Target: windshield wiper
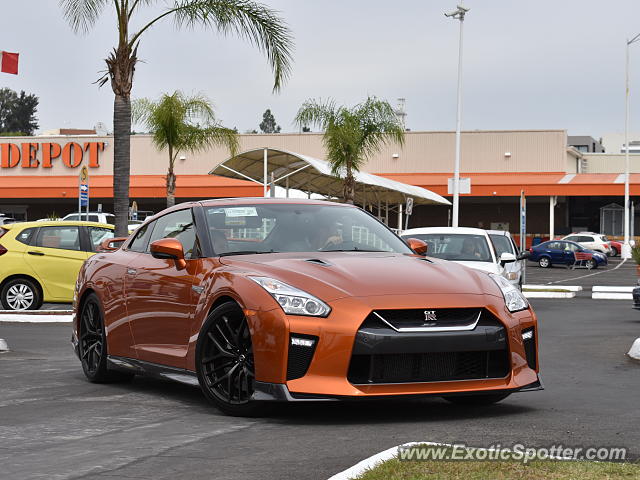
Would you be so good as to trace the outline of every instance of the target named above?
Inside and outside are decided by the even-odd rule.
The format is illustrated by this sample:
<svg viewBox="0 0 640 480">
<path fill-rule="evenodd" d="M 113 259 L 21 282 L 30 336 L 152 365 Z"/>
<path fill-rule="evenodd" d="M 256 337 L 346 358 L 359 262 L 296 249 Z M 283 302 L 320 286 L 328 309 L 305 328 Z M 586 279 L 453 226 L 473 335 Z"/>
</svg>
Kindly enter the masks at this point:
<svg viewBox="0 0 640 480">
<path fill-rule="evenodd" d="M 267 251 L 258 251 L 247 250 L 243 251 L 239 251 L 225 252 L 218 255 L 218 256 L 222 257 L 222 256 L 243 255 L 259 254 L 280 253 L 278 252 L 273 250 Z"/>
<path fill-rule="evenodd" d="M 338 249 L 324 250 L 320 250 L 320 252 L 371 252 L 385 252 L 382 250 L 375 250 L 363 249 L 356 248 L 352 249 Z"/>
</svg>

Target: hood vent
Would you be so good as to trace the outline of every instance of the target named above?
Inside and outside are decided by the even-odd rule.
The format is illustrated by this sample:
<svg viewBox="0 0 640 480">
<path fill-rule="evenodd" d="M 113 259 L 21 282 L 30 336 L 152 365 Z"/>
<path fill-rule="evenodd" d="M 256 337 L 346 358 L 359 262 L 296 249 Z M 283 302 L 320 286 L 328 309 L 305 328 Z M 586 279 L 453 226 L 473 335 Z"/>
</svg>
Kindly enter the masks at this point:
<svg viewBox="0 0 640 480">
<path fill-rule="evenodd" d="M 323 260 L 319 259 L 305 259 L 304 261 L 314 264 L 323 266 L 327 267 L 332 265 L 331 264 Z"/>
</svg>

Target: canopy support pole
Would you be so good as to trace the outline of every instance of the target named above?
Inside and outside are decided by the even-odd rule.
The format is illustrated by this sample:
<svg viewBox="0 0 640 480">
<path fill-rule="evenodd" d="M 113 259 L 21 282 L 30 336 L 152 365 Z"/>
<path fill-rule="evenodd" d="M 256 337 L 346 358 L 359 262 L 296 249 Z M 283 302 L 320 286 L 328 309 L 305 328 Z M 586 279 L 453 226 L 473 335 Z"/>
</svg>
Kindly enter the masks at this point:
<svg viewBox="0 0 640 480">
<path fill-rule="evenodd" d="M 268 178 L 267 180 L 268 172 L 268 149 L 264 147 L 263 154 L 263 196 L 267 198 L 267 186 Z"/>
<path fill-rule="evenodd" d="M 289 198 L 289 177 L 286 177 L 286 198 Z"/>
<path fill-rule="evenodd" d="M 400 203 L 398 205 L 398 230 L 400 230 L 401 231 L 403 227 L 403 205 L 404 204 Z"/>
<path fill-rule="evenodd" d="M 385 202 L 386 206 L 385 217 L 385 223 L 388 227 L 389 223 L 389 203 L 387 199 Z"/>
</svg>

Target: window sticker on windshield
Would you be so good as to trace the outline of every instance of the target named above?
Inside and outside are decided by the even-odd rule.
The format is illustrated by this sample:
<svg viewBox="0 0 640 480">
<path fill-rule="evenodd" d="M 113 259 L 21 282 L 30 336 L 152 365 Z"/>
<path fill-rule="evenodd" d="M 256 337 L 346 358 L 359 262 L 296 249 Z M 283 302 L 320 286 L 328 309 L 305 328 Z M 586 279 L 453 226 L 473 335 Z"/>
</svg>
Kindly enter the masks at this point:
<svg viewBox="0 0 640 480">
<path fill-rule="evenodd" d="M 255 207 L 234 207 L 232 208 L 225 208 L 225 213 L 226 217 L 240 217 L 259 216 Z"/>
</svg>

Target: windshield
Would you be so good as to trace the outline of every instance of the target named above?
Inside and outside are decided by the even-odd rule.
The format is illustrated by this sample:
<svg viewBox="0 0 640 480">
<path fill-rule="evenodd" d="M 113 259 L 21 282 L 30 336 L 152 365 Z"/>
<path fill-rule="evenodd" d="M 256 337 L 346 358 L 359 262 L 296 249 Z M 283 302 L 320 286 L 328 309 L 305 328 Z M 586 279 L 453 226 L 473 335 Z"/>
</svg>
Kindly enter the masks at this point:
<svg viewBox="0 0 640 480">
<path fill-rule="evenodd" d="M 412 234 L 403 236 L 403 238 L 416 238 L 422 240 L 428 244 L 428 256 L 449 260 L 460 261 L 468 261 L 493 262 L 488 243 L 485 237 L 481 235 L 467 234 L 437 233 L 431 233 L 429 234 Z"/>
<path fill-rule="evenodd" d="M 218 255 L 283 252 L 348 251 L 379 251 L 409 254 L 413 253 L 405 243 L 381 223 L 360 209 L 332 205 L 278 204 L 208 207 L 205 211 L 214 251 Z"/>
<path fill-rule="evenodd" d="M 490 234 L 490 237 L 493 243 L 494 247 L 496 251 L 496 255 L 499 257 L 504 253 L 508 253 L 515 254 L 513 249 L 513 245 L 508 237 L 504 235 Z"/>
</svg>

